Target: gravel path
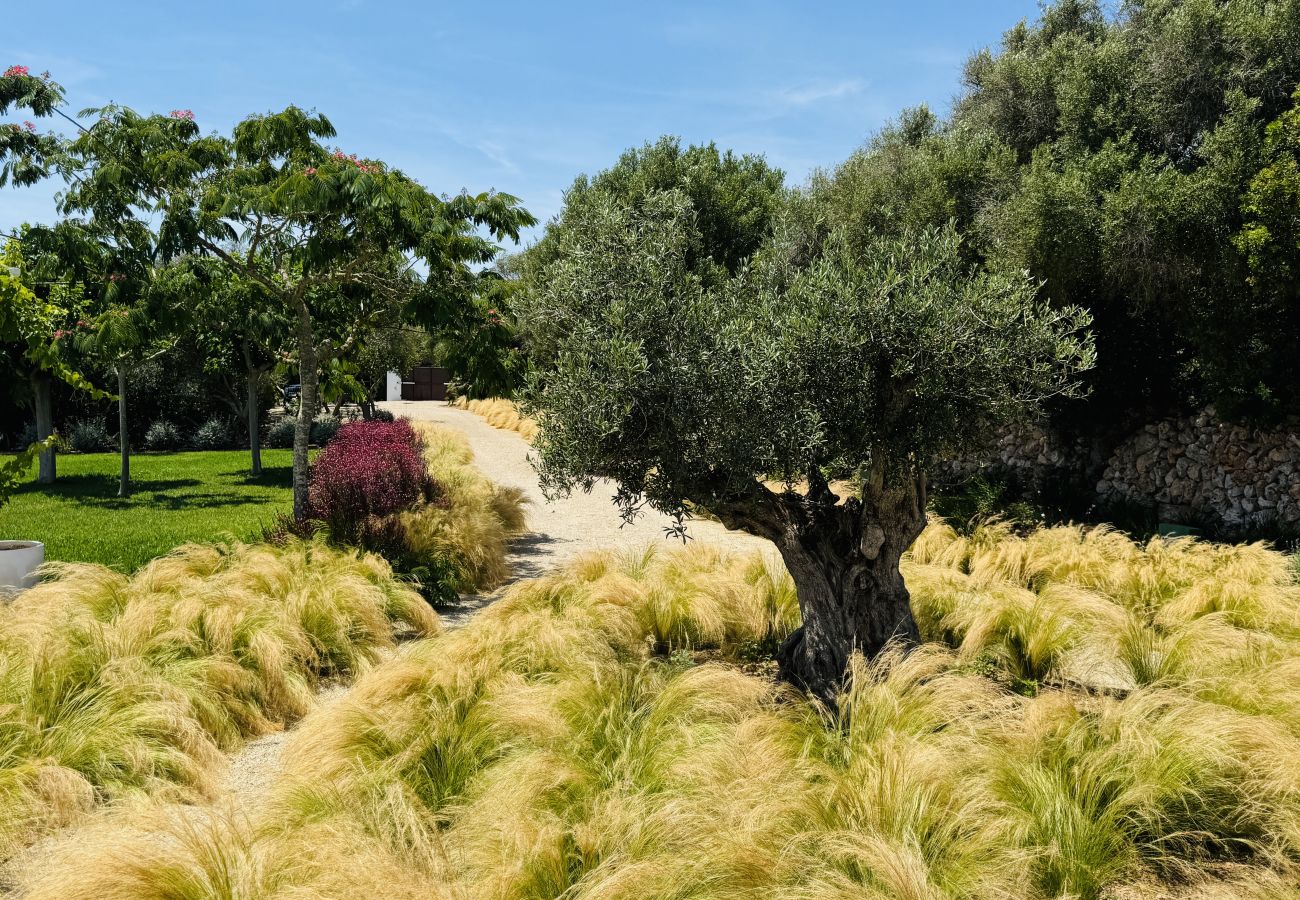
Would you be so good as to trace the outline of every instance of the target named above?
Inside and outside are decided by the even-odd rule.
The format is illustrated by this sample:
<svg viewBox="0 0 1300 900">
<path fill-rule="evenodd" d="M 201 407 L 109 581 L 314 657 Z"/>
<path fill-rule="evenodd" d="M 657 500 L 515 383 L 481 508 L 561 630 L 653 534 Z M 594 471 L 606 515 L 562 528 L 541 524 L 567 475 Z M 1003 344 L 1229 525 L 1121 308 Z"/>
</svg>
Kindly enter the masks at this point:
<svg viewBox="0 0 1300 900">
<path fill-rule="evenodd" d="M 399 416 L 448 426 L 465 433 L 474 454 L 474 466 L 498 484 L 520 488 L 530 501 L 527 508 L 529 532 L 512 543 L 509 558 L 513 581 L 542 575 L 582 552 L 598 548 L 639 547 L 654 542 L 675 540 L 664 534 L 672 519 L 649 509 L 631 525 L 624 525 L 612 500 L 616 489 L 612 482 L 600 481 L 591 493 L 579 493 L 553 502 L 545 500 L 528 457 L 530 445 L 514 433 L 493 428 L 475 414 L 436 402 L 393 401 L 379 404 Z M 243 804 L 263 793 L 281 769 L 281 755 L 289 733 L 277 732 L 251 741 L 233 756 L 222 789 Z M 772 550 L 770 542 L 730 530 L 715 521 L 697 520 L 687 526 L 690 537 L 737 550 Z M 466 597 L 458 607 L 438 611 L 445 627 L 454 628 L 464 625 L 476 611 L 499 597 L 504 587 L 489 594 Z M 328 685 L 319 696 L 320 706 L 330 705 L 346 694 L 345 685 Z"/>
<path fill-rule="evenodd" d="M 600 480 L 590 494 L 578 493 L 549 503 L 543 496 L 528 457 L 530 445 L 516 434 L 491 427 L 478 415 L 435 401 L 392 401 L 378 404 L 399 416 L 446 425 L 465 433 L 475 455 L 474 464 L 495 483 L 521 488 L 530 500 L 529 513 L 530 535 L 518 544 L 512 557 L 517 579 L 536 576 L 588 549 L 637 546 L 668 539 L 663 530 L 673 523 L 669 517 L 648 509 L 633 524 L 624 526 L 613 503 L 615 484 Z M 687 524 L 690 537 L 738 550 L 756 549 L 772 550 L 770 542 L 739 532 L 730 531 L 717 522 L 697 519 Z"/>
</svg>

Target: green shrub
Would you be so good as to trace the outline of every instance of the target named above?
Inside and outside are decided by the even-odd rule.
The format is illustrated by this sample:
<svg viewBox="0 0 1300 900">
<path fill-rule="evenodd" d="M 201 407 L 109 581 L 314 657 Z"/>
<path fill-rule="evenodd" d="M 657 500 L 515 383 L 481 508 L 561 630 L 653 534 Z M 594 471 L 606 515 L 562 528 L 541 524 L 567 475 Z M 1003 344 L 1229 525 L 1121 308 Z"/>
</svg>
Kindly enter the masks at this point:
<svg viewBox="0 0 1300 900">
<path fill-rule="evenodd" d="M 267 443 L 271 448 L 280 449 L 288 449 L 293 447 L 296 422 L 293 418 L 286 417 L 280 419 L 268 429 Z"/>
<path fill-rule="evenodd" d="M 68 431 L 67 438 L 68 443 L 73 451 L 85 453 L 105 451 L 111 447 L 111 438 L 103 422 L 95 419 L 84 419 L 73 422 Z"/>
<path fill-rule="evenodd" d="M 310 432 L 310 442 L 318 446 L 323 446 L 331 440 L 338 431 L 342 424 L 341 420 L 337 417 L 327 413 L 321 413 L 313 420 Z"/>
<path fill-rule="evenodd" d="M 219 450 L 228 448 L 234 443 L 229 425 L 223 418 L 213 417 L 208 420 L 196 431 L 192 443 L 197 450 Z"/>
<path fill-rule="evenodd" d="M 166 420 L 157 420 L 149 426 L 144 439 L 144 445 L 146 449 L 154 451 L 173 451 L 179 448 L 181 444 L 181 434 L 174 424 Z"/>
</svg>

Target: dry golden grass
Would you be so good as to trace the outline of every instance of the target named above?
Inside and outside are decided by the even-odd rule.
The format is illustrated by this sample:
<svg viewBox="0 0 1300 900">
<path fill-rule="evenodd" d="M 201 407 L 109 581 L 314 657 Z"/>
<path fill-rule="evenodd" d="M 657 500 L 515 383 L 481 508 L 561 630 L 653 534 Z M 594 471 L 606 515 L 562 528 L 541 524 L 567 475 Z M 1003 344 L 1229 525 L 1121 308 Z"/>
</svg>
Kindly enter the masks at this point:
<svg viewBox="0 0 1300 900">
<path fill-rule="evenodd" d="M 531 443 L 539 432 L 539 425 L 535 420 L 520 415 L 517 407 L 512 401 L 500 398 L 484 399 L 471 399 L 460 397 L 450 403 L 452 407 L 467 410 L 482 417 L 493 427 L 518 434 L 525 440 Z"/>
<path fill-rule="evenodd" d="M 821 708 L 742 665 L 798 623 L 788 578 L 771 562 L 706 548 L 587 555 L 555 575 L 519 584 L 463 629 L 415 643 L 361 678 L 346 700 L 304 721 L 287 754 L 291 767 L 254 823 L 230 823 L 218 815 L 198 837 L 164 815 L 144 830 L 133 824 L 89 835 L 30 881 L 31 897 L 352 896 L 489 898 L 580 897 L 1012 898 L 1157 896 L 1153 884 L 1186 896 L 1295 896 L 1300 858 L 1300 663 L 1295 628 L 1296 589 L 1283 559 L 1261 547 L 1223 548 L 1176 541 L 1137 546 L 1112 532 L 1059 529 L 1021 539 L 996 526 L 964 539 L 939 524 L 920 539 L 906 570 L 930 645 L 858 661 L 836 711 Z M 1080 661 L 1098 660 L 1125 684 L 1100 693 L 1074 687 Z M 1011 690 L 1036 679 L 1037 693 Z"/>
<path fill-rule="evenodd" d="M 457 594 L 485 590 L 501 585 L 509 573 L 506 557 L 507 541 L 527 528 L 522 490 L 496 485 L 472 465 L 473 455 L 465 436 L 455 429 L 422 422 L 410 422 L 423 444 L 425 461 L 440 493 L 435 501 L 400 514 L 407 550 L 417 559 L 443 561 L 440 574 Z"/>
<path fill-rule="evenodd" d="M 220 751 L 299 717 L 312 706 L 313 685 L 323 677 L 365 671 L 381 648 L 393 647 L 393 623 L 400 622 L 425 635 L 438 632 L 438 619 L 419 595 L 395 580 L 382 558 L 332 549 L 320 543 L 292 541 L 281 547 L 239 544 L 183 546 L 127 577 L 95 564 L 54 564 L 47 568 L 47 580 L 0 609 L 0 859 L 43 831 L 69 823 L 99 801 L 146 795 L 180 799 L 207 795 L 224 759 Z"/>
</svg>

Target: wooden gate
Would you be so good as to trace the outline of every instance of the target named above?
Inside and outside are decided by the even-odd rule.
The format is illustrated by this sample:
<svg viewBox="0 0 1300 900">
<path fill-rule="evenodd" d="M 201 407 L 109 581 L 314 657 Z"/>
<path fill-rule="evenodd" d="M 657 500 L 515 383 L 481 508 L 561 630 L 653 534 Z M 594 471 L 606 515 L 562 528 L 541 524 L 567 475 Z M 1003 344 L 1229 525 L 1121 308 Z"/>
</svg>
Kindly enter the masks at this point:
<svg viewBox="0 0 1300 900">
<path fill-rule="evenodd" d="M 422 401 L 427 400 L 446 400 L 446 384 L 449 378 L 449 369 L 429 366 L 420 366 L 413 369 L 408 380 L 402 381 L 401 398 L 405 400 Z"/>
</svg>

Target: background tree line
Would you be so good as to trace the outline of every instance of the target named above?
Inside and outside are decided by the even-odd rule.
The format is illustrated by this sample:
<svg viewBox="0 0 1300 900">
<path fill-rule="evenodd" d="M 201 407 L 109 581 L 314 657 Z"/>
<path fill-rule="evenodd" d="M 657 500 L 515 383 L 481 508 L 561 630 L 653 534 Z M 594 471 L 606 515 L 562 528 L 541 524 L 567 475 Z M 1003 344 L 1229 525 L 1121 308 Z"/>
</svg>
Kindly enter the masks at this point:
<svg viewBox="0 0 1300 900">
<path fill-rule="evenodd" d="M 1296 151 L 1300 136 L 1300 3 L 1245 0 L 1130 0 L 1110 14 L 1094 0 L 1061 0 L 1045 7 L 1038 23 L 1021 23 L 1006 33 L 1000 48 L 971 56 L 952 115 L 943 122 L 924 107 L 908 110 L 836 171 L 814 177 L 813 191 L 824 210 L 860 219 L 884 234 L 954 220 L 971 261 L 994 271 L 1028 271 L 1053 303 L 1080 305 L 1091 312 L 1099 360 L 1087 380 L 1091 395 L 1055 406 L 1054 423 L 1070 432 L 1103 436 L 1122 433 L 1136 422 L 1211 402 L 1226 416 L 1270 420 L 1300 412 L 1300 311 L 1295 265 L 1298 248 Z"/>
</svg>

